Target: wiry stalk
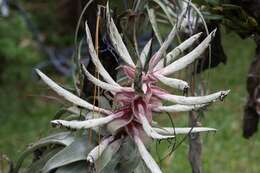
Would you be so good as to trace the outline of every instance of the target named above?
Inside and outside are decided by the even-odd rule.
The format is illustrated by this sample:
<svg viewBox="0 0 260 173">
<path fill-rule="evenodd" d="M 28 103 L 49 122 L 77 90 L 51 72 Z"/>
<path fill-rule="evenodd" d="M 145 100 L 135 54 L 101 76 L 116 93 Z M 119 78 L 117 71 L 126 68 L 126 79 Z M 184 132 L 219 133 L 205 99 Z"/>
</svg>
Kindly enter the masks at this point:
<svg viewBox="0 0 260 173">
<path fill-rule="evenodd" d="M 98 71 L 104 79 L 105 80 L 109 83 L 114 85 L 118 85 L 116 86 L 120 85 L 113 80 L 113 79 L 105 69 L 101 62 L 100 61 L 94 47 L 93 42 L 92 40 L 90 31 L 86 20 L 85 25 L 86 35 L 88 48 L 90 56 L 92 61 L 96 67 Z"/>
</svg>

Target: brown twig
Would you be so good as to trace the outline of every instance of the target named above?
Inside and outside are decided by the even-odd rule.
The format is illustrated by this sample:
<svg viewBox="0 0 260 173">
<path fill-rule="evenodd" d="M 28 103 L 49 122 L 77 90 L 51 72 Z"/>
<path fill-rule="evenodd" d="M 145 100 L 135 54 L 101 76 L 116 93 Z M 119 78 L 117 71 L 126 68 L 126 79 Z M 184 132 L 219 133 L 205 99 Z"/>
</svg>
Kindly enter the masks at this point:
<svg viewBox="0 0 260 173">
<path fill-rule="evenodd" d="M 200 135 L 199 133 L 193 133 L 195 134 L 190 134 L 189 139 L 189 149 L 188 158 L 190 162 L 192 169 L 192 173 L 202 173 L 202 163 L 201 159 L 202 151 L 202 144 L 201 140 Z M 200 126 L 200 122 L 198 120 L 198 113 L 194 111 L 191 111 L 189 114 L 189 124 L 191 127 L 195 127 Z M 195 74 L 193 73 L 194 75 L 191 76 L 191 95 L 195 96 L 195 89 L 196 83 Z M 196 63 L 194 63 L 193 66 L 192 71 L 195 71 L 196 65 Z"/>
</svg>

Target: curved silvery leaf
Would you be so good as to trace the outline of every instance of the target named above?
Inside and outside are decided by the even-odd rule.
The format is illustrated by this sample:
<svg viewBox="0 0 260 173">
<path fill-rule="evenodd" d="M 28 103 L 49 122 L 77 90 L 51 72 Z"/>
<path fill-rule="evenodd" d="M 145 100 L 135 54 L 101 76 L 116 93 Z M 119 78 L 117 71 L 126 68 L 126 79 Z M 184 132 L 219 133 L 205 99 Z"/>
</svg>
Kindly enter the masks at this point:
<svg viewBox="0 0 260 173">
<path fill-rule="evenodd" d="M 66 165 L 79 161 L 88 159 L 87 158 L 87 154 L 90 152 L 93 147 L 88 141 L 87 137 L 85 135 L 80 138 L 79 138 L 59 152 L 52 157 L 45 165 L 41 171 L 43 172 L 41 173 L 47 173 L 52 170 L 60 167 Z"/>
<path fill-rule="evenodd" d="M 116 119 L 107 124 L 107 129 L 112 135 L 116 135 L 118 131 L 119 131 L 132 121 L 133 118 L 131 117 L 128 119 Z"/>
<path fill-rule="evenodd" d="M 148 16 L 153 30 L 158 41 L 161 46 L 162 44 L 162 40 L 158 27 L 155 14 L 154 9 L 151 9 L 147 8 Z"/>
<path fill-rule="evenodd" d="M 191 133 L 208 132 L 216 132 L 217 130 L 213 128 L 203 127 L 196 127 L 178 128 L 167 127 L 164 127 L 160 128 L 154 128 L 155 131 L 160 134 L 165 135 L 170 135 L 187 134 Z"/>
<path fill-rule="evenodd" d="M 194 49 L 189 53 L 181 58 L 172 63 L 164 68 L 160 69 L 162 70 L 155 71 L 163 75 L 169 75 L 186 67 L 200 57 L 200 56 L 206 49 L 210 44 L 211 40 L 212 40 L 215 34 L 216 30 L 214 30 Z"/>
<path fill-rule="evenodd" d="M 91 110 L 108 114 L 110 113 L 110 111 L 100 108 L 97 107 L 80 98 L 79 97 L 64 89 L 57 84 L 40 71 L 41 70 L 36 69 L 36 71 L 37 73 L 46 84 L 59 95 L 63 97 L 68 101 L 77 105 L 85 108 Z"/>
<path fill-rule="evenodd" d="M 174 136 L 175 135 L 169 136 L 164 136 L 157 133 L 150 125 L 150 124 L 144 115 L 140 115 L 140 120 L 142 123 L 143 128 L 147 135 L 152 138 L 155 139 L 162 139 L 173 138 Z"/>
<path fill-rule="evenodd" d="M 150 39 L 146 44 L 142 51 L 140 55 L 140 59 L 143 69 L 145 65 L 145 64 L 147 60 L 147 58 L 149 55 L 150 50 L 151 48 L 152 40 Z"/>
<path fill-rule="evenodd" d="M 186 90 L 189 88 L 189 84 L 185 81 L 178 79 L 173 78 L 169 78 L 159 74 L 155 74 L 154 76 L 161 82 L 166 85 L 177 89 L 185 91 Z"/>
<path fill-rule="evenodd" d="M 219 100 L 223 100 L 223 98 L 231 91 L 229 90 L 225 91 L 220 91 L 209 95 L 203 96 L 195 96 L 187 97 L 183 96 L 173 95 L 166 93 L 155 93 L 155 95 L 164 100 L 170 101 L 178 104 L 187 105 L 195 105 L 206 104 Z"/>
<path fill-rule="evenodd" d="M 172 11 L 169 6 L 168 6 L 165 4 L 160 0 L 152 0 L 159 5 L 162 9 L 167 17 L 171 24 L 174 25 L 174 20 L 173 20 L 176 16 Z"/>
<path fill-rule="evenodd" d="M 154 67 L 160 60 L 164 53 L 165 55 L 166 51 L 170 45 L 172 43 L 175 36 L 177 32 L 177 28 L 178 27 L 174 26 L 170 33 L 168 35 L 166 39 L 163 43 L 158 51 L 154 54 L 149 63 L 149 70 L 151 71 Z"/>
<path fill-rule="evenodd" d="M 152 173 L 162 173 L 161 169 L 159 167 L 156 162 L 155 162 L 150 154 L 147 150 L 141 139 L 136 135 L 135 137 L 134 135 L 134 140 L 136 144 L 140 154 L 147 167 L 148 167 L 151 172 Z"/>
<path fill-rule="evenodd" d="M 100 87 L 105 90 L 113 92 L 120 92 L 124 89 L 123 88 L 117 85 L 110 84 L 102 81 L 96 78 L 88 72 L 84 65 L 82 65 L 82 68 L 84 73 L 89 80 L 90 81 L 94 84 Z"/>
<path fill-rule="evenodd" d="M 62 150 L 62 147 L 58 147 L 58 148 L 53 149 L 48 152 L 45 151 L 41 157 L 35 161 L 29 166 L 28 170 L 27 171 L 26 169 L 27 173 L 41 173 L 41 170 L 49 159 L 51 158 L 61 150 Z"/>
<path fill-rule="evenodd" d="M 73 120 L 75 121 L 56 120 L 51 121 L 51 124 L 56 127 L 66 127 L 70 129 L 84 129 L 91 128 L 104 125 L 117 118 L 123 115 L 122 114 L 121 112 L 113 114 L 104 117 L 92 119 L 88 120 L 80 121 Z"/>
<path fill-rule="evenodd" d="M 181 112 L 194 111 L 207 106 L 209 104 L 193 105 L 183 105 L 175 104 L 177 105 L 163 106 L 159 106 L 153 109 L 154 111 L 159 112 Z"/>
<path fill-rule="evenodd" d="M 106 148 L 107 148 L 110 143 L 111 142 L 115 139 L 113 138 L 115 137 L 111 136 L 107 138 L 106 138 L 100 142 L 100 144 L 95 147 L 95 148 L 90 151 L 87 157 L 87 161 L 93 164 L 102 154 Z"/>
<path fill-rule="evenodd" d="M 37 142 L 28 147 L 27 150 L 25 150 L 19 158 L 14 169 L 14 172 L 17 172 L 20 168 L 23 162 L 26 158 L 27 156 L 31 154 L 36 150 L 47 146 L 56 144 L 57 145 L 63 146 L 67 146 L 71 144 L 74 141 L 75 137 L 71 132 L 60 132 L 41 139 Z"/>
<path fill-rule="evenodd" d="M 135 67 L 135 65 L 124 43 L 120 35 L 112 18 L 111 19 L 109 8 L 110 10 L 108 3 L 107 4 L 107 10 L 106 15 L 107 21 L 108 33 L 112 44 L 115 49 L 119 55 L 125 62 L 126 63 L 132 67 Z"/>
<path fill-rule="evenodd" d="M 118 86 L 119 86 L 119 84 L 115 82 L 108 72 L 107 72 L 102 64 L 99 59 L 94 48 L 93 43 L 90 32 L 87 22 L 86 20 L 85 27 L 87 40 L 88 44 L 87 43 L 89 50 L 88 48 L 89 52 L 92 61 L 96 67 L 98 71 L 104 79 L 106 81 L 111 84 Z"/>
<path fill-rule="evenodd" d="M 149 63 L 149 70 L 152 71 L 153 71 L 155 65 L 157 65 L 163 55 L 164 54 L 165 54 L 170 45 L 173 41 L 179 29 L 181 23 L 182 23 L 184 16 L 185 13 L 183 12 L 178 18 L 177 22 L 174 26 L 171 31 L 168 35 L 166 39 L 161 46 L 158 51 L 154 54 Z"/>
<path fill-rule="evenodd" d="M 96 119 L 96 118 L 105 117 L 105 115 L 95 112 L 91 111 L 87 113 L 85 117 L 85 120 Z M 107 131 L 108 130 L 104 128 L 100 128 L 100 126 L 95 126 L 97 127 L 91 127 L 92 130 L 96 132 L 96 133 L 101 135 L 102 136 L 106 136 L 111 134 Z"/>
<path fill-rule="evenodd" d="M 114 164 L 115 166 L 119 163 L 120 159 L 119 158 L 120 156 L 118 152 L 120 148 L 121 144 L 121 139 L 117 139 L 109 144 L 104 150 L 100 156 L 95 162 L 95 165 L 97 172 L 104 172 L 111 173 L 107 170 L 111 170 L 115 169 Z M 113 160 L 114 156 L 117 159 Z"/>
<path fill-rule="evenodd" d="M 183 42 L 171 51 L 166 55 L 166 65 L 168 65 L 173 61 L 181 54 L 187 49 L 191 47 L 189 46 L 192 46 L 194 42 L 198 40 L 202 33 L 197 33 L 199 34 L 196 34 L 192 36 Z M 163 68 L 164 63 L 164 59 L 162 59 L 158 62 L 157 66 L 156 64 L 153 70 L 155 71 L 160 69 Z"/>
<path fill-rule="evenodd" d="M 90 168 L 86 165 L 86 161 L 77 161 L 79 162 L 75 162 L 61 167 L 59 167 L 55 173 L 88 173 L 89 169 L 92 169 Z"/>
<path fill-rule="evenodd" d="M 62 132 L 54 134 L 53 134 L 45 138 L 40 139 L 40 140 L 29 147 L 28 149 L 33 150 L 35 150 L 37 148 L 52 144 L 57 144 L 67 146 L 69 145 L 74 141 L 75 137 L 73 133 L 69 132 Z"/>
</svg>

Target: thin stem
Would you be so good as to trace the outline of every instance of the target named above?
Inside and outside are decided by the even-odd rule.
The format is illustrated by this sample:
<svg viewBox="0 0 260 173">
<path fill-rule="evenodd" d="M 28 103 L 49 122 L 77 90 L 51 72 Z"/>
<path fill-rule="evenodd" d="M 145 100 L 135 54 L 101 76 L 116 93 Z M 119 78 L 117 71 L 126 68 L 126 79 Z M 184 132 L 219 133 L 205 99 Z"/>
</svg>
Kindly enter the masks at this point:
<svg viewBox="0 0 260 173">
<path fill-rule="evenodd" d="M 189 153 L 188 155 L 190 163 L 192 168 L 192 172 L 195 173 L 202 173 L 202 167 L 201 163 L 202 163 L 201 159 L 202 155 L 202 145 L 201 138 L 199 133 L 195 133 L 197 134 L 193 134 L 189 135 Z M 196 78 L 196 74 L 192 72 L 195 71 L 196 67 L 196 63 L 195 61 L 191 67 L 191 74 L 194 74 L 192 75 L 191 76 L 191 91 L 191 95 L 194 96 L 195 94 Z M 189 114 L 189 123 L 191 127 L 199 126 L 199 124 L 197 112 L 191 111 Z"/>
<path fill-rule="evenodd" d="M 99 35 L 100 23 L 101 7 L 102 6 L 98 6 L 97 20 L 96 25 L 95 41 L 95 50 L 97 54 L 97 57 L 99 57 Z M 95 92 L 97 88 L 97 95 L 99 99 L 100 93 L 100 88 L 99 86 L 95 86 Z M 97 76 L 95 76 L 99 81 L 100 77 L 99 73 L 96 67 L 95 70 L 95 75 Z M 98 140 L 100 144 L 101 139 L 101 135 L 102 134 L 98 133 Z M 96 163 L 97 165 L 97 172 L 99 172 L 98 169 L 99 171 L 98 167 L 98 163 Z M 98 107 L 100 107 L 99 101 L 98 99 L 97 105 L 98 103 Z M 94 95 L 94 100 L 95 102 L 96 93 Z M 98 148 L 98 153 L 100 153 L 100 148 Z M 98 131 L 100 132 L 100 127 L 98 127 L 99 129 Z M 108 8 L 107 10 L 109 10 Z"/>
</svg>

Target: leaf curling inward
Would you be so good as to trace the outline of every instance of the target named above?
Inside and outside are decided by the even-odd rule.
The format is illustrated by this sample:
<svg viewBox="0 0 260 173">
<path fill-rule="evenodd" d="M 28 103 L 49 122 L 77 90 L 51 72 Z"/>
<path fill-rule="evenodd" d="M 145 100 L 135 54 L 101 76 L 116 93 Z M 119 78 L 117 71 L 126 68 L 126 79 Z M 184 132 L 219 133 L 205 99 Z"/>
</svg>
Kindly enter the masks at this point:
<svg viewBox="0 0 260 173">
<path fill-rule="evenodd" d="M 87 154 L 95 147 L 89 143 L 86 135 L 83 135 L 83 136 L 77 139 L 72 143 L 56 154 L 47 162 L 41 171 L 43 172 L 41 173 L 47 173 L 52 170 L 78 161 L 86 160 L 87 158 Z"/>
</svg>

